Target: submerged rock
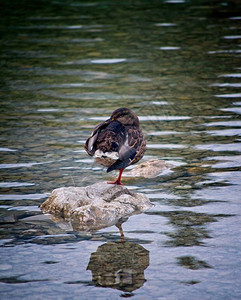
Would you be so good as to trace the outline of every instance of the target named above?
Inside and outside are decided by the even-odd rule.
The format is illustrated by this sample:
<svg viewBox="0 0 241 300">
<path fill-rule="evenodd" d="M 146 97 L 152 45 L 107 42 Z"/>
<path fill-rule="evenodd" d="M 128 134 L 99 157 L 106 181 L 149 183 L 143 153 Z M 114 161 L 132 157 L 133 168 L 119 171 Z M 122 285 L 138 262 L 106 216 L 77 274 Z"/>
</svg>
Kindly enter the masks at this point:
<svg viewBox="0 0 241 300">
<path fill-rule="evenodd" d="M 153 178 L 162 174 L 168 172 L 174 167 L 172 164 L 168 163 L 163 160 L 155 159 L 151 159 L 151 160 L 144 162 L 138 165 L 134 168 L 128 172 L 126 172 L 123 174 L 127 177 L 136 177 Z"/>
<path fill-rule="evenodd" d="M 112 185 L 105 182 L 98 182 L 94 184 L 86 187 L 64 187 L 53 190 L 49 198 L 39 207 L 45 212 L 53 214 L 56 220 L 60 221 L 62 219 L 69 221 L 75 230 L 80 230 L 89 231 L 111 226 L 117 224 L 120 219 L 143 212 L 150 208 L 152 205 L 150 201 L 146 195 L 129 191 L 126 187 L 119 185 Z"/>
</svg>

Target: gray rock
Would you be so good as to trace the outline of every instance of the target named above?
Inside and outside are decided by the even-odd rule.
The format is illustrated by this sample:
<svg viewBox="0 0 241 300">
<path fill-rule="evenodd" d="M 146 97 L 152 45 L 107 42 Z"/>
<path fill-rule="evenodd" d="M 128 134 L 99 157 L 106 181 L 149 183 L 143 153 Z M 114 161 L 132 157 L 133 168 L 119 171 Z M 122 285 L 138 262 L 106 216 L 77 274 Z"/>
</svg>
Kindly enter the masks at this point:
<svg viewBox="0 0 241 300">
<path fill-rule="evenodd" d="M 45 212 L 53 214 L 59 222 L 60 217 L 70 222 L 73 228 L 77 230 L 91 231 L 117 224 L 120 219 L 143 212 L 150 208 L 152 205 L 150 201 L 146 195 L 129 191 L 126 187 L 118 185 L 107 184 L 106 182 L 98 182 L 94 184 L 86 187 L 64 187 L 53 190 L 49 198 L 39 207 Z"/>
</svg>

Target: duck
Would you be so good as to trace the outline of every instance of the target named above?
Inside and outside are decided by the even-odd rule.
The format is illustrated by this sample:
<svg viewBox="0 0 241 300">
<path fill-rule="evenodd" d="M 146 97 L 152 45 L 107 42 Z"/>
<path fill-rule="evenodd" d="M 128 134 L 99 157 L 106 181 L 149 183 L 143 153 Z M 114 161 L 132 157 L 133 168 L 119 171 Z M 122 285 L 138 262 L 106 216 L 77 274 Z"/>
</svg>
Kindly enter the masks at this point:
<svg viewBox="0 0 241 300">
<path fill-rule="evenodd" d="M 96 126 L 91 134 L 87 139 L 84 145 L 86 152 L 91 156 L 95 158 L 95 162 L 106 167 L 108 173 L 114 170 L 119 170 L 119 174 L 116 180 L 112 182 L 106 182 L 110 184 L 123 185 L 121 178 L 124 169 L 130 165 L 137 163 L 144 155 L 146 148 L 146 143 L 145 138 L 140 128 L 140 124 L 138 116 L 131 110 L 125 107 L 121 107 L 112 112 L 110 118 Z"/>
</svg>

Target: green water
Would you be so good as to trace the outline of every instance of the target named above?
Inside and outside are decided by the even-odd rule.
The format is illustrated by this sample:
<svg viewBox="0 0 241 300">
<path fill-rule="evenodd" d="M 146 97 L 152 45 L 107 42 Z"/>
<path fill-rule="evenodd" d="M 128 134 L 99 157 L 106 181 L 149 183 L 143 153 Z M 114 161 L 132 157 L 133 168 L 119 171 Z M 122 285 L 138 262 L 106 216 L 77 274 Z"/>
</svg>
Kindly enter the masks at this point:
<svg viewBox="0 0 241 300">
<path fill-rule="evenodd" d="M 2 299 L 116 299 L 129 296 L 138 299 L 239 299 L 241 295 L 240 281 L 241 257 L 240 239 L 241 163 L 241 94 L 240 35 L 241 21 L 239 1 L 103 1 L 5 1 L 1 3 L 0 48 L 0 68 L 1 76 L 0 99 L 0 202 L 1 242 L 0 290 Z M 108 118 L 113 110 L 124 105 L 138 113 L 147 142 L 147 151 L 142 161 L 161 159 L 176 166 L 170 172 L 151 179 L 122 177 L 127 187 L 146 194 L 156 206 L 144 214 L 133 216 L 123 225 L 126 241 L 124 247 L 119 244 L 120 237 L 117 228 L 111 227 L 92 233 L 74 232 L 46 219 L 38 207 L 54 188 L 65 186 L 84 186 L 102 180 L 114 179 L 115 175 L 96 165 L 83 149 L 83 144 L 95 125 Z M 98 263 L 105 257 L 105 267 Z M 132 254 L 132 260 L 124 259 Z"/>
</svg>

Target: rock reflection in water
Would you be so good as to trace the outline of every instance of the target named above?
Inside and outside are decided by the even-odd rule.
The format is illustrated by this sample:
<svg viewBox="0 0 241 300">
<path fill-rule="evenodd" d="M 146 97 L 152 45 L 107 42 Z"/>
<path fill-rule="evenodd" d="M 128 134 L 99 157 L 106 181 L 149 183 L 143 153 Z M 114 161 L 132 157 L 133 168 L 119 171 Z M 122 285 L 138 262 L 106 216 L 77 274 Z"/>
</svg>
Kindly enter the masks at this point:
<svg viewBox="0 0 241 300">
<path fill-rule="evenodd" d="M 91 270 L 93 283 L 97 286 L 108 287 L 124 291 L 129 293 L 143 286 L 146 280 L 144 275 L 144 271 L 149 265 L 149 251 L 140 245 L 130 242 L 109 242 L 98 247 L 97 251 L 91 254 L 90 260 L 86 270 Z"/>
</svg>

